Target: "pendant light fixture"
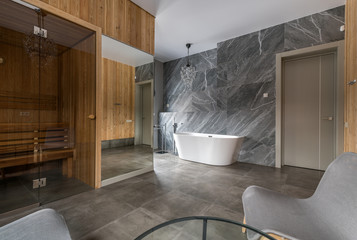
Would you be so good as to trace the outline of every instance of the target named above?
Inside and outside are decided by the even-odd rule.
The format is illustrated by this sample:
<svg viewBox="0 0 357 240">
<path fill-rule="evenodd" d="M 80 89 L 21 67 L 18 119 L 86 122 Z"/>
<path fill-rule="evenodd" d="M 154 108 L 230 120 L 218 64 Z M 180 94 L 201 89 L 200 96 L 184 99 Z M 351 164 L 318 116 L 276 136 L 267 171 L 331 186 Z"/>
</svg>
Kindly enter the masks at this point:
<svg viewBox="0 0 357 240">
<path fill-rule="evenodd" d="M 195 67 L 193 67 L 190 63 L 189 54 L 189 50 L 191 46 L 190 42 L 186 44 L 187 52 L 187 64 L 181 68 L 181 73 L 180 71 L 182 81 L 184 82 L 185 90 L 191 90 L 192 88 L 192 83 L 196 76 L 196 72 Z"/>
<path fill-rule="evenodd" d="M 38 17 L 38 26 L 34 26 L 34 31 L 29 33 L 25 38 L 23 42 L 24 44 L 24 48 L 27 53 L 31 58 L 36 57 L 41 57 L 41 67 L 48 64 L 57 54 L 57 49 L 56 45 L 54 41 L 48 38 L 47 34 L 47 30 L 45 29 L 44 20 L 46 13 L 45 13 L 39 9 L 34 9 Z"/>
</svg>

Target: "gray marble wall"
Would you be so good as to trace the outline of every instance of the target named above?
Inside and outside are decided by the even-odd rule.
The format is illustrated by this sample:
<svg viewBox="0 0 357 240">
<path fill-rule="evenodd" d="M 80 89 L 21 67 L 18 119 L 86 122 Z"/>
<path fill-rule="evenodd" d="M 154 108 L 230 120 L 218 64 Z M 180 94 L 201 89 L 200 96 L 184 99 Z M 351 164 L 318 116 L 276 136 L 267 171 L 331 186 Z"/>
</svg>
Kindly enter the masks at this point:
<svg viewBox="0 0 357 240">
<path fill-rule="evenodd" d="M 135 68 L 135 82 L 140 82 L 144 81 L 151 80 L 154 78 L 154 63 L 150 63 L 148 64 L 142 65 Z"/>
<path fill-rule="evenodd" d="M 163 87 L 164 83 L 163 78 L 163 63 L 157 60 L 155 60 L 154 65 L 155 72 L 154 77 L 154 116 L 153 121 L 154 119 L 154 125 L 158 125 L 159 123 L 159 113 L 163 111 L 164 111 L 163 94 Z M 154 149 L 156 149 L 159 147 L 158 138 L 158 130 L 155 130 L 153 134 L 154 134 Z"/>
<path fill-rule="evenodd" d="M 282 52 L 340 40 L 344 39 L 344 33 L 339 31 L 340 26 L 344 24 L 344 6 L 329 10 L 256 32 L 218 43 L 216 49 L 196 54 L 191 57 L 192 65 L 196 67 L 197 73 L 196 78 L 193 83 L 192 90 L 185 90 L 180 74 L 181 67 L 185 65 L 186 59 L 182 58 L 164 64 L 164 96 L 165 112 L 160 113 L 160 124 L 167 123 L 166 145 L 171 150 L 173 145 L 172 135 L 174 118 L 179 125 L 178 131 L 225 134 L 230 135 L 242 135 L 246 137 L 239 157 L 239 161 L 271 166 L 275 166 L 275 54 Z M 262 93 L 268 93 L 268 97 L 264 98 Z"/>
</svg>

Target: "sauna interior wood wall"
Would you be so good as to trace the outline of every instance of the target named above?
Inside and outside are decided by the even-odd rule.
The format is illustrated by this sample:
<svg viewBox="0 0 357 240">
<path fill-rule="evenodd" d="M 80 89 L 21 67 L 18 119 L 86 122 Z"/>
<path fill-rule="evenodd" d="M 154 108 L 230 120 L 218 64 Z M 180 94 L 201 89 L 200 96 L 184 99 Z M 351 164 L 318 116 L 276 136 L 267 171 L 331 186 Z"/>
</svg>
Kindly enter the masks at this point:
<svg viewBox="0 0 357 240">
<path fill-rule="evenodd" d="M 135 105 L 135 67 L 104 58 L 103 57 L 102 74 L 103 109 L 102 134 L 102 140 L 110 140 L 117 139 L 134 138 L 134 131 L 135 125 L 134 121 Z"/>
<path fill-rule="evenodd" d="M 103 34 L 142 50 L 150 54 L 154 55 L 155 38 L 155 18 L 150 14 L 129 0 L 41 0 L 41 1 L 70 14 L 102 28 Z"/>
<path fill-rule="evenodd" d="M 38 59 L 31 59 L 25 52 L 22 41 L 24 34 L 0 27 L 1 40 L 0 42 L 1 56 L 5 62 L 0 67 L 0 123 L 38 123 L 41 118 L 41 122 L 57 122 L 58 96 L 58 58 L 54 57 L 51 62 L 42 69 L 42 73 L 46 75 L 46 80 L 41 85 L 39 82 Z M 21 68 L 17 67 L 21 64 Z M 39 108 L 41 106 L 41 112 Z"/>
<path fill-rule="evenodd" d="M 348 124 L 345 127 L 345 145 L 345 152 L 357 152 L 357 87 L 357 83 L 353 85 L 348 85 L 348 83 L 352 81 L 357 79 L 357 12 L 357 0 L 347 0 L 346 5 L 346 14 L 345 47 L 345 122 Z"/>
</svg>

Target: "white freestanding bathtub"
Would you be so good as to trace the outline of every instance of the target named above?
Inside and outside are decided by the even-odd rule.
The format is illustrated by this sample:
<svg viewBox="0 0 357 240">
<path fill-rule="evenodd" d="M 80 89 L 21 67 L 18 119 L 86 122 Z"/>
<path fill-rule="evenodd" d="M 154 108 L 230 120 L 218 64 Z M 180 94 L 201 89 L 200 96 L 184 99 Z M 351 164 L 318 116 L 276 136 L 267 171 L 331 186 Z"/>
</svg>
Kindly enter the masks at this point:
<svg viewBox="0 0 357 240">
<path fill-rule="evenodd" d="M 212 165 L 221 166 L 233 164 L 238 158 L 238 156 L 244 137 L 213 134 L 191 133 L 174 133 L 174 138 L 175 142 L 178 152 L 179 157 L 182 159 Z"/>
</svg>

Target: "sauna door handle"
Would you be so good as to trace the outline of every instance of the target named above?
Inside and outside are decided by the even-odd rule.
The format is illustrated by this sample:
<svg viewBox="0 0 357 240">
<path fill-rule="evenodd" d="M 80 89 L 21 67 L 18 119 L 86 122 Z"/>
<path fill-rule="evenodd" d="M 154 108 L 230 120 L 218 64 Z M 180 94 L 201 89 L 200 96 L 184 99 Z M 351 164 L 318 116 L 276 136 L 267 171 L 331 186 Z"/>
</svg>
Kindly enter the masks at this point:
<svg viewBox="0 0 357 240">
<path fill-rule="evenodd" d="M 353 86 L 352 85 L 356 84 L 357 80 L 356 79 L 352 81 L 350 81 L 347 85 Z"/>
<path fill-rule="evenodd" d="M 95 120 L 96 116 L 92 114 L 87 117 L 91 120 Z"/>
</svg>

